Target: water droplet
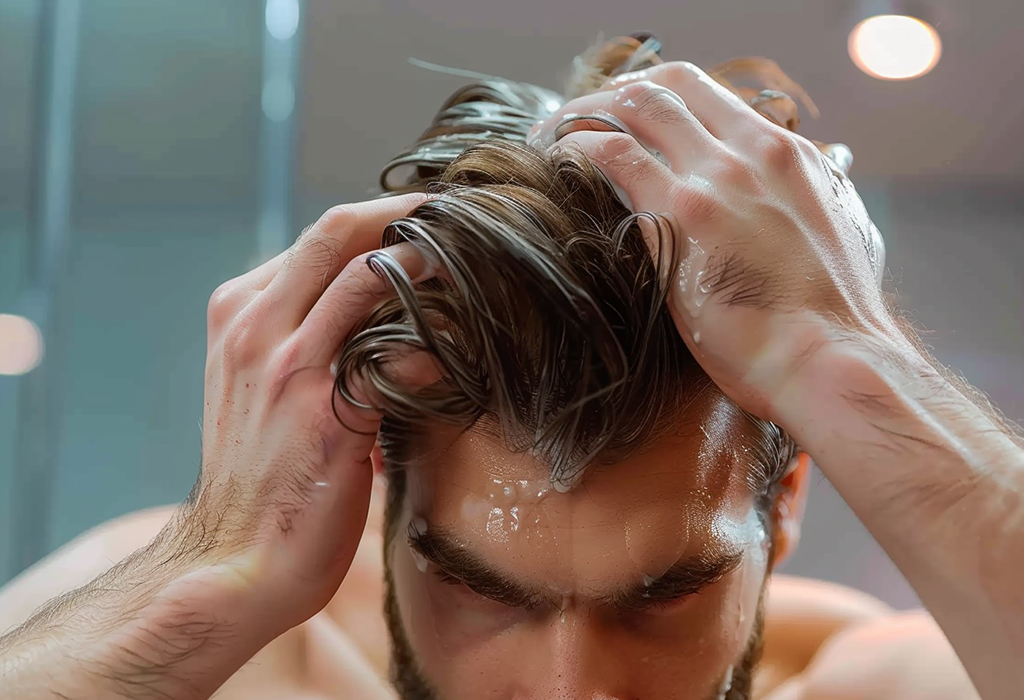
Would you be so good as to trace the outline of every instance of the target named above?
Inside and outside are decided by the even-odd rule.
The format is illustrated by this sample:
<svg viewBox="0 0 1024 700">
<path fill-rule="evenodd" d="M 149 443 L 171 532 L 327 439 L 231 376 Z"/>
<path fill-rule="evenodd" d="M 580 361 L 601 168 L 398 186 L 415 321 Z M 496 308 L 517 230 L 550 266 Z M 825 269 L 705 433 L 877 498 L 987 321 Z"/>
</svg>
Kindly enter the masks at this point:
<svg viewBox="0 0 1024 700">
<path fill-rule="evenodd" d="M 728 694 L 731 689 L 734 670 L 734 666 L 730 666 L 727 670 L 726 674 L 719 692 L 718 700 L 726 700 Z"/>
<path fill-rule="evenodd" d="M 418 551 L 414 549 L 410 549 L 410 551 L 417 569 L 422 573 L 426 573 L 428 566 L 428 560 Z"/>
<path fill-rule="evenodd" d="M 507 539 L 504 530 L 504 523 L 505 519 L 504 512 L 501 508 L 492 508 L 489 513 L 486 528 L 487 534 L 498 540 L 503 541 Z"/>
</svg>

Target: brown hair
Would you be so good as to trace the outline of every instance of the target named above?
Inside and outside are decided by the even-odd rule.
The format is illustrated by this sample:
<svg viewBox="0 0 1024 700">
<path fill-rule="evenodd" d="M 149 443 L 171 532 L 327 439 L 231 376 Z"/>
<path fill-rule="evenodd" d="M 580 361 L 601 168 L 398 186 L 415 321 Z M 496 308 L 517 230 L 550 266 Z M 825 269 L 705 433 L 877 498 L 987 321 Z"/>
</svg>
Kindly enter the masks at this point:
<svg viewBox="0 0 1024 700">
<path fill-rule="evenodd" d="M 349 401 L 347 382 L 358 371 L 380 395 L 383 414 L 380 439 L 390 479 L 388 530 L 404 490 L 408 447 L 435 421 L 466 427 L 488 423 L 513 451 L 528 450 L 550 463 L 553 483 L 570 485 L 589 461 L 612 462 L 651 443 L 710 382 L 683 343 L 666 307 L 666 282 L 657 271 L 673 269 L 674 249 L 661 252 L 670 259 L 653 261 L 640 234 L 639 219 L 646 216 L 658 227 L 667 225 L 655 216 L 628 212 L 599 171 L 577 151 L 566 149 L 543 152 L 524 144 L 529 127 L 559 107 L 564 97 L 539 87 L 492 78 L 469 85 L 450 97 L 421 139 L 386 165 L 380 181 L 388 192 L 427 190 L 436 196 L 384 230 L 383 246 L 408 240 L 447 274 L 414 286 L 399 265 L 378 257 L 376 269 L 394 285 L 398 298 L 383 302 L 365 318 L 345 344 L 339 361 L 338 390 Z M 795 129 L 796 104 L 778 88 L 804 95 L 771 61 L 743 58 L 711 72 L 774 122 Z M 617 38 L 578 57 L 570 96 L 593 90 L 610 75 L 659 63 L 657 39 L 648 36 Z M 749 417 L 757 438 L 752 448 L 751 486 L 767 497 L 794 453 L 792 441 L 773 424 Z M 388 374 L 388 360 L 409 347 L 430 352 L 442 368 L 443 380 L 421 390 L 410 392 Z M 754 75 L 771 91 L 735 87 L 727 78 Z"/>
</svg>

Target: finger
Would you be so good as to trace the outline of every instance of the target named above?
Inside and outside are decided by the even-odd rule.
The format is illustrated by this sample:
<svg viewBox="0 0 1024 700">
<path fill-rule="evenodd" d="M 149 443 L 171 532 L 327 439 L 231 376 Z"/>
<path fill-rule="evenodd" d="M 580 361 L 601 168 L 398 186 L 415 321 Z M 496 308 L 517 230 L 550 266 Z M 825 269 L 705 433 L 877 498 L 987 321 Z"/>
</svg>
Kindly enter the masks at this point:
<svg viewBox="0 0 1024 700">
<path fill-rule="evenodd" d="M 335 357 L 339 348 L 350 333 L 354 325 L 377 304 L 395 293 L 387 274 L 406 278 L 409 284 L 415 284 L 435 275 L 434 268 L 419 252 L 412 243 L 404 242 L 384 249 L 362 254 L 351 261 L 320 297 L 295 334 L 295 340 L 302 349 L 302 364 L 327 366 Z"/>
<path fill-rule="evenodd" d="M 632 136 L 622 133 L 576 131 L 565 136 L 557 143 L 561 146 L 578 148 L 604 174 L 626 207 L 635 212 L 671 210 L 670 199 L 677 188 L 677 177 L 670 169 L 645 150 Z"/>
<path fill-rule="evenodd" d="M 265 288 L 278 272 L 286 257 L 286 250 L 270 260 L 242 275 L 221 284 L 211 296 L 208 306 L 208 337 L 210 341 L 219 336 L 220 330 L 233 319 Z"/>
<path fill-rule="evenodd" d="M 568 113 L 554 128 L 554 136 L 556 140 L 573 131 L 584 130 L 623 131 L 632 135 L 657 158 L 678 173 L 702 160 L 715 157 L 722 145 L 700 123 L 677 94 L 666 88 L 647 81 L 642 81 L 625 86 L 615 92 L 587 96 L 592 104 L 586 106 L 592 108 L 590 112 L 581 112 L 578 117 Z"/>
<path fill-rule="evenodd" d="M 239 277 L 238 281 L 240 285 L 254 292 L 259 292 L 264 290 L 271 282 L 281 269 L 287 258 L 289 251 L 284 250 L 262 264 Z"/>
<path fill-rule="evenodd" d="M 275 309 L 279 317 L 275 322 L 286 324 L 288 328 L 298 328 L 323 293 L 343 269 L 357 256 L 379 247 L 383 229 L 392 221 L 407 214 L 427 198 L 419 192 L 331 208 L 292 247 L 279 271 L 264 291 L 268 308 Z"/>
<path fill-rule="evenodd" d="M 649 81 L 667 88 L 681 97 L 690 110 L 712 135 L 720 139 L 730 139 L 754 132 L 763 131 L 770 123 L 739 97 L 723 86 L 694 64 L 682 61 L 666 63 L 633 73 L 624 74 L 610 80 L 602 87 L 601 91 L 616 91 L 627 85 L 638 82 Z"/>
<path fill-rule="evenodd" d="M 646 147 L 652 148 L 674 164 L 682 159 L 682 155 L 707 150 L 714 146 L 714 138 L 700 123 L 679 96 L 667 88 L 649 81 L 635 81 L 616 90 L 590 94 L 568 102 L 533 133 L 530 144 L 543 147 L 549 145 L 566 133 L 582 128 L 594 130 L 623 131 L 631 134 Z"/>
</svg>

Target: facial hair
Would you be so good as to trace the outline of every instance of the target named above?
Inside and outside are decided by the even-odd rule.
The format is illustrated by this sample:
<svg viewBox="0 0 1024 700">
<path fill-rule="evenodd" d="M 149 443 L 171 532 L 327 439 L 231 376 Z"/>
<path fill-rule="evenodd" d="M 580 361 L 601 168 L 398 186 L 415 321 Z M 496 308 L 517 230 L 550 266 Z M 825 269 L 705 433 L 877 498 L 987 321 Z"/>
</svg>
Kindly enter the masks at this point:
<svg viewBox="0 0 1024 700">
<path fill-rule="evenodd" d="M 390 565 L 385 563 L 385 598 L 384 613 L 391 641 L 390 679 L 401 700 L 441 700 L 438 693 L 425 677 L 418 663 L 402 623 Z M 726 678 L 720 680 L 713 695 L 706 700 L 751 700 L 753 675 L 763 649 L 765 584 L 760 592 L 753 630 L 740 660 L 733 666 L 731 681 L 723 694 Z M 656 698 L 645 698 L 642 700 L 659 700 Z"/>
</svg>

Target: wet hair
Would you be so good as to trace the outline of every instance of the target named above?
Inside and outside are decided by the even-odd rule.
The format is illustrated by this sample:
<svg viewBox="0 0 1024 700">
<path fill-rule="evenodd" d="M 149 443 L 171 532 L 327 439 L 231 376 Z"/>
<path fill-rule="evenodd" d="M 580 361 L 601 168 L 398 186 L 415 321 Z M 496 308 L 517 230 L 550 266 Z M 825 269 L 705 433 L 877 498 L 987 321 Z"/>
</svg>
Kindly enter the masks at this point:
<svg viewBox="0 0 1024 700">
<path fill-rule="evenodd" d="M 338 391 L 350 401 L 349 381 L 357 373 L 367 382 L 384 417 L 379 434 L 390 486 L 387 519 L 390 527 L 405 490 L 404 468 L 411 462 L 413 445 L 438 423 L 487 430 L 513 451 L 527 451 L 550 466 L 553 484 L 571 485 L 589 462 L 612 463 L 646 446 L 675 425 L 688 404 L 713 386 L 683 343 L 667 308 L 667 271 L 675 268 L 676 251 L 667 245 L 654 261 L 640 233 L 641 218 L 662 231 L 669 223 L 653 215 L 628 211 L 601 173 L 576 149 L 539 150 L 526 144 L 527 130 L 559 107 L 569 97 L 593 91 L 610 76 L 660 63 L 658 41 L 648 34 L 602 42 L 576 59 L 566 97 L 541 87 L 494 78 L 484 78 L 453 93 L 419 140 L 385 166 L 380 181 L 386 192 L 428 191 L 433 197 L 385 229 L 382 245 L 408 241 L 446 273 L 415 286 L 397 263 L 377 257 L 376 270 L 394 285 L 398 297 L 382 303 L 363 319 L 344 344 L 339 362 Z M 709 73 L 775 123 L 794 130 L 798 123 L 797 106 L 789 94 L 806 97 L 771 61 L 740 58 Z M 750 484 L 762 497 L 771 495 L 795 452 L 793 441 L 774 424 L 748 416 Z M 443 374 L 438 382 L 413 392 L 394 376 L 392 360 L 410 349 L 427 351 Z M 738 80 L 755 80 L 766 90 L 740 86 Z"/>
</svg>

